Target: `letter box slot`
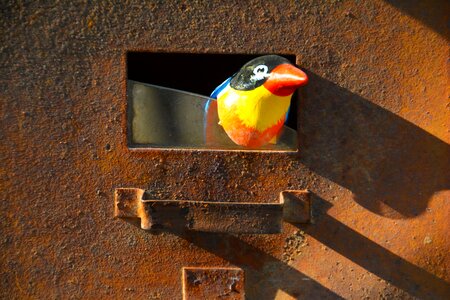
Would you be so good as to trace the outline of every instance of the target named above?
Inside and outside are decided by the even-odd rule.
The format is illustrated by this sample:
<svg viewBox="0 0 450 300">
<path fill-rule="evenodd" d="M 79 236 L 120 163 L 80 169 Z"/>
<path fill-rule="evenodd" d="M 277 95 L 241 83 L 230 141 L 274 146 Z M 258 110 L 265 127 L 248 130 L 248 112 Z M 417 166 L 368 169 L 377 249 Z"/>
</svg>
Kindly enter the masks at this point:
<svg viewBox="0 0 450 300">
<path fill-rule="evenodd" d="M 311 213 L 309 191 L 284 191 L 280 193 L 279 201 L 275 203 L 224 202 L 199 201 L 195 200 L 152 200 L 142 199 L 146 190 L 134 188 L 120 188 L 115 190 L 115 217 L 127 219 L 140 219 L 140 228 L 147 230 L 161 229 L 172 230 L 191 230 L 209 232 L 268 234 L 280 233 L 282 229 L 282 220 L 297 223 L 309 223 Z"/>
<path fill-rule="evenodd" d="M 298 148 L 297 135 L 297 94 L 292 97 L 288 118 L 279 135 L 276 144 L 267 144 L 255 148 L 241 146 L 233 142 L 228 136 L 219 122 L 217 107 L 217 102 L 208 97 L 214 89 L 230 76 L 237 72 L 244 63 L 261 55 L 202 54 L 127 52 L 126 56 L 127 70 L 127 139 L 128 147 L 134 151 L 147 151 L 153 149 L 178 149 L 244 151 L 297 152 Z M 283 55 L 294 63 L 295 55 Z"/>
</svg>

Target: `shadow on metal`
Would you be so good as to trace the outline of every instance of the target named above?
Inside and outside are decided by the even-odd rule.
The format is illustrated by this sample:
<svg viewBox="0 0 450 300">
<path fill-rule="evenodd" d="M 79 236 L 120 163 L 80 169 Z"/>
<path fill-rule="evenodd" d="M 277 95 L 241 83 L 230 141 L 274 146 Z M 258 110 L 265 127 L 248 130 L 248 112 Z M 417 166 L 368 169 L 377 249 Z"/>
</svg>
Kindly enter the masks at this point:
<svg viewBox="0 0 450 300">
<path fill-rule="evenodd" d="M 328 202 L 313 194 L 314 217 L 315 224 L 291 224 L 325 245 L 372 273 L 409 294 L 420 299 L 445 299 L 450 293 L 450 286 L 445 281 L 418 267 L 367 238 L 325 213 L 332 206 Z M 288 264 L 233 235 L 224 233 L 217 233 L 178 231 L 164 231 L 175 235 L 211 253 L 244 270 L 246 274 L 246 285 L 245 289 L 248 299 L 274 299 L 278 290 L 282 290 L 289 295 L 298 299 L 344 299 L 335 293 Z"/>
<path fill-rule="evenodd" d="M 450 146 L 446 143 L 406 120 L 360 96 L 353 93 L 309 71 L 310 81 L 301 100 L 299 142 L 300 140 L 301 162 L 313 171 L 351 191 L 356 202 L 373 212 L 389 218 L 413 218 L 424 212 L 432 195 L 436 192 L 450 188 Z"/>
<path fill-rule="evenodd" d="M 445 0 L 417 0 L 413 1 L 399 0 L 383 0 L 386 2 L 429 27 L 434 31 L 439 34 L 448 39 L 449 33 L 449 22 L 448 13 L 450 9 L 450 2 Z"/>
<path fill-rule="evenodd" d="M 332 205 L 316 195 L 312 193 L 312 200 L 314 209 L 315 221 L 315 225 L 304 225 L 292 224 L 330 248 L 372 273 L 406 292 L 410 295 L 422 299 L 446 299 L 450 293 L 450 286 L 447 282 L 420 268 L 363 236 L 349 227 L 330 216 L 326 212 Z"/>
<path fill-rule="evenodd" d="M 306 275 L 279 259 L 244 241 L 237 236 L 226 233 L 221 233 L 201 232 L 182 230 L 156 230 L 146 232 L 153 235 L 168 234 L 175 235 L 182 239 L 219 257 L 228 262 L 233 266 L 243 269 L 245 273 L 245 293 L 247 299 L 275 299 L 277 293 L 280 289 L 291 296 L 297 299 L 329 299 L 338 300 L 343 298 Z M 127 219 L 123 219 L 132 225 L 140 228 L 140 223 L 135 219 Z M 270 266 L 270 270 L 267 270 L 266 266 Z M 301 226 L 298 223 L 294 226 Z"/>
<path fill-rule="evenodd" d="M 237 237 L 229 234 L 190 232 L 192 233 L 182 232 L 176 233 L 172 232 L 181 238 L 219 257 L 244 270 L 246 275 L 245 291 L 247 299 L 275 299 L 277 293 L 280 289 L 296 299 L 344 299 L 332 291 L 275 257 L 251 245 Z M 271 271 L 267 270 L 266 266 L 270 266 Z"/>
</svg>

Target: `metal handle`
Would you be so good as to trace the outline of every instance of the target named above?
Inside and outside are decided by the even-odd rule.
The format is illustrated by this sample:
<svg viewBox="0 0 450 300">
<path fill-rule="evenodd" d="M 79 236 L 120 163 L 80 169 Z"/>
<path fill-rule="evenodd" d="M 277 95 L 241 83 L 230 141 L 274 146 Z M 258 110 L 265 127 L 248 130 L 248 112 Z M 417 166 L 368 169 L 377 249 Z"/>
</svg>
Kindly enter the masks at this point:
<svg viewBox="0 0 450 300">
<path fill-rule="evenodd" d="M 192 230 L 210 232 L 269 234 L 282 232 L 282 220 L 294 223 L 309 223 L 311 214 L 310 193 L 306 190 L 288 190 L 280 193 L 279 202 L 275 203 L 224 202 L 219 202 L 184 200 L 143 200 L 145 190 L 136 188 L 117 188 L 115 192 L 115 217 L 127 219 L 132 218 L 139 218 L 141 228 L 146 230 L 159 229 Z"/>
</svg>

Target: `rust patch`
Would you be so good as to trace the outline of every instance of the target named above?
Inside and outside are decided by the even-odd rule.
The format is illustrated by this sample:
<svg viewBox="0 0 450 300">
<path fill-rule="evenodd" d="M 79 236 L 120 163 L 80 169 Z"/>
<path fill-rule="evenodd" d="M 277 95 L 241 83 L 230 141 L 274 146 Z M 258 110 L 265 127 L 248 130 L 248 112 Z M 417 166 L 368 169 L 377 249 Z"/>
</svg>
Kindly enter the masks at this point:
<svg viewBox="0 0 450 300">
<path fill-rule="evenodd" d="M 191 268 L 187 267 L 183 269 L 183 300 L 219 299 L 240 300 L 245 300 L 244 282 L 244 270 L 237 268 Z"/>
<path fill-rule="evenodd" d="M 301 253 L 302 248 L 306 246 L 307 245 L 306 241 L 305 232 L 301 230 L 297 230 L 291 235 L 286 238 L 285 243 L 283 247 L 283 254 L 282 259 L 285 263 L 289 263 L 294 260 L 296 256 L 300 255 Z"/>
</svg>

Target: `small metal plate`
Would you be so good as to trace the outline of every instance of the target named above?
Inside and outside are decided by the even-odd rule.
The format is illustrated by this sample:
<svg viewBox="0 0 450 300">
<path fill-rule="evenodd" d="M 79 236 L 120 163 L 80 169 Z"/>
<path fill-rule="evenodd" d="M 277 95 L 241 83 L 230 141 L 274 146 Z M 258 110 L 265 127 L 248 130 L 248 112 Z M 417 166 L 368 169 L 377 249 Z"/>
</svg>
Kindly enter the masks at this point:
<svg viewBox="0 0 450 300">
<path fill-rule="evenodd" d="M 236 300 L 245 299 L 244 282 L 244 271 L 239 268 L 204 268 L 184 267 L 182 276 L 183 286 L 183 299 L 186 300 L 209 299 L 219 299 Z"/>
<path fill-rule="evenodd" d="M 309 223 L 311 220 L 311 200 L 310 193 L 306 190 L 288 190 L 280 193 L 280 202 L 284 203 L 283 212 L 283 219 L 288 222 L 293 223 Z"/>
</svg>

